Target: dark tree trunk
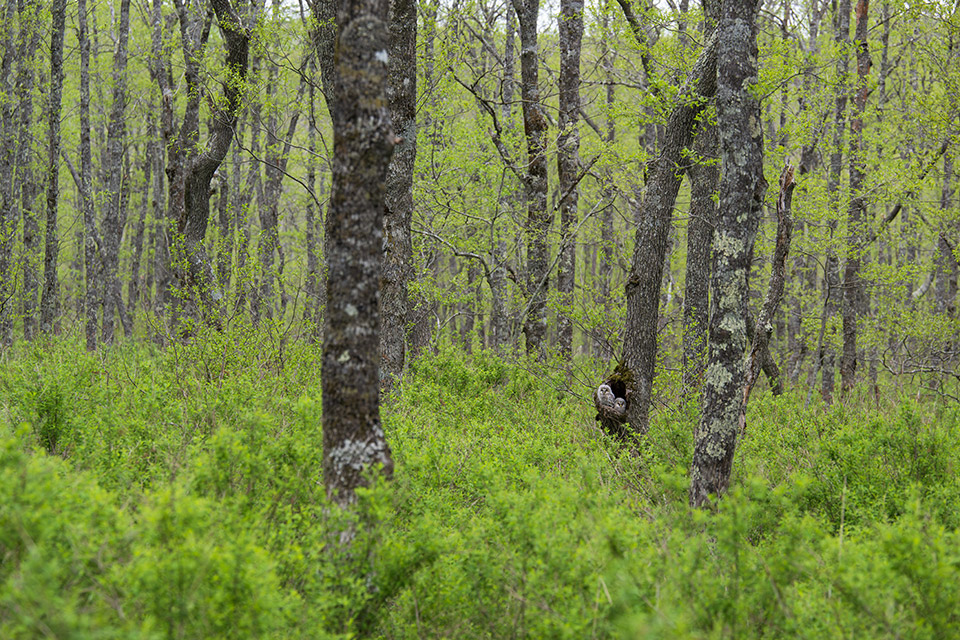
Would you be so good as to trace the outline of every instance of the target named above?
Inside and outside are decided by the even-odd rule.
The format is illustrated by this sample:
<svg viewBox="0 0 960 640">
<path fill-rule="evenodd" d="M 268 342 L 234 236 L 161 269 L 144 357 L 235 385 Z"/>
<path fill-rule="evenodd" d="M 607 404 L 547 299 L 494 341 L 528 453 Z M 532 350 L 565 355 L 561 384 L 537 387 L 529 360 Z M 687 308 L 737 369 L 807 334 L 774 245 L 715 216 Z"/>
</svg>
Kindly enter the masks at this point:
<svg viewBox="0 0 960 640">
<path fill-rule="evenodd" d="M 869 89 L 867 83 L 871 65 L 868 41 L 868 24 L 869 0 L 859 0 L 856 6 L 857 21 L 855 35 L 857 70 L 857 82 L 850 122 L 851 135 L 850 144 L 849 174 L 851 197 L 848 212 L 847 256 L 844 273 L 843 300 L 843 355 L 841 363 L 841 388 L 845 393 L 851 391 L 855 383 L 858 360 L 857 347 L 860 319 L 866 315 L 867 309 L 866 291 L 860 276 L 862 247 L 866 231 L 866 209 L 863 191 L 866 167 L 865 149 L 863 138 L 863 116 Z"/>
<path fill-rule="evenodd" d="M 12 260 L 17 221 L 16 195 L 14 185 L 15 150 L 16 138 L 15 109 L 14 100 L 2 100 L 0 108 L 0 348 L 9 347 L 13 341 L 13 293 Z M 17 53 L 16 40 L 12 32 L 16 21 L 15 16 L 16 0 L 7 0 L 0 29 L 0 33 L 5 44 L 0 62 L 0 94 L 11 97 L 14 91 L 13 66 Z"/>
<path fill-rule="evenodd" d="M 319 242 L 322 237 L 322 228 L 318 200 L 322 200 L 320 193 L 317 198 L 308 200 L 305 215 L 305 234 L 307 265 L 307 273 L 305 286 L 306 300 L 304 306 L 304 318 L 307 325 L 308 338 L 312 343 L 319 335 L 319 329 L 322 325 L 322 311 L 324 307 L 325 289 L 322 269 L 318 256 Z M 317 167 L 317 129 L 314 82 L 310 82 L 308 88 L 309 117 L 308 122 L 308 148 L 306 174 L 306 184 L 311 191 L 315 190 Z M 312 61 L 309 68 L 311 77 L 315 74 L 315 67 Z M 323 182 L 319 192 L 323 191 Z"/>
<path fill-rule="evenodd" d="M 81 181 L 80 194 L 84 231 L 85 295 L 84 300 L 86 348 L 91 351 L 97 348 L 98 309 L 101 298 L 100 266 L 101 262 L 101 243 L 96 226 L 94 206 L 91 149 L 89 65 L 90 43 L 87 30 L 86 0 L 78 0 L 78 37 L 81 56 L 80 67 L 80 146 L 81 164 L 80 177 Z"/>
<path fill-rule="evenodd" d="M 213 305 L 222 295 L 222 290 L 214 290 L 215 280 L 203 243 L 209 218 L 211 180 L 228 152 L 241 105 L 245 85 L 248 62 L 249 34 L 230 0 L 210 0 L 226 45 L 223 107 L 214 113 L 206 147 L 200 155 L 189 159 L 184 176 L 182 215 L 177 232 L 182 235 L 184 255 L 187 261 L 187 271 L 181 275 L 185 288 L 193 292 L 202 314 L 208 316 L 214 312 Z M 196 120 L 189 122 L 185 119 L 181 135 L 196 137 L 198 128 Z"/>
<path fill-rule="evenodd" d="M 33 98 L 34 74 L 34 55 L 38 48 L 41 33 L 40 8 L 35 0 L 19 2 L 20 35 L 18 45 L 21 55 L 16 84 L 16 100 L 18 107 L 18 133 L 15 187 L 20 189 L 23 230 L 23 278 L 22 289 L 24 338 L 28 340 L 33 338 L 37 325 L 36 311 L 39 288 L 38 268 L 40 261 L 39 251 L 40 229 L 39 203 L 40 185 L 34 178 L 32 145 L 33 135 L 32 129 L 34 109 Z"/>
<path fill-rule="evenodd" d="M 499 217 L 491 218 L 490 229 L 490 245 L 491 265 L 489 280 L 491 295 L 490 318 L 490 331 L 491 345 L 496 352 L 501 353 L 510 344 L 511 332 L 507 301 L 507 267 L 506 244 L 503 238 L 503 229 Z M 501 86 L 502 106 L 502 118 L 508 131 L 514 130 L 513 107 L 515 87 L 515 55 L 516 21 L 515 12 L 512 5 L 508 4 L 505 8 L 505 34 L 503 64 L 503 77 Z M 500 211 L 505 213 L 511 211 L 519 198 L 510 173 L 504 173 L 499 200 Z"/>
<path fill-rule="evenodd" d="M 544 341 L 547 320 L 546 301 L 548 288 L 548 235 L 553 217 L 547 207 L 548 181 L 546 146 L 547 123 L 541 102 L 538 81 L 539 62 L 537 37 L 539 9 L 539 0 L 512 0 L 519 22 L 521 46 L 521 94 L 525 137 L 527 146 L 527 164 L 524 178 L 528 215 L 526 230 L 526 291 L 528 299 L 524 328 L 527 354 L 540 358 L 544 355 Z"/>
<path fill-rule="evenodd" d="M 392 0 L 390 20 L 390 74 L 389 101 L 392 125 L 398 138 L 387 174 L 384 216 L 385 241 L 380 286 L 381 329 L 380 334 L 381 379 L 383 392 L 390 392 L 403 373 L 405 362 L 409 305 L 407 289 L 413 274 L 413 255 L 411 230 L 414 205 L 413 196 L 413 179 L 417 147 L 416 107 L 417 89 L 416 41 L 417 33 L 417 3 L 413 0 Z"/>
<path fill-rule="evenodd" d="M 139 302 L 141 289 L 141 281 L 140 270 L 142 258 L 146 225 L 150 209 L 150 192 L 153 164 L 157 152 L 153 150 L 158 143 L 155 127 L 151 125 L 148 129 L 148 139 L 143 159 L 143 181 L 141 191 L 142 197 L 139 216 L 133 240 L 130 278 L 128 282 L 127 309 L 130 316 L 130 322 L 133 322 Z"/>
<path fill-rule="evenodd" d="M 392 473 L 391 453 L 382 429 L 379 412 L 379 310 L 378 299 L 382 252 L 385 181 L 394 143 L 387 97 L 389 85 L 388 51 L 390 43 L 388 0 L 342 0 L 337 15 L 337 53 L 331 114 L 334 134 L 333 187 L 326 223 L 327 290 L 322 369 L 323 427 L 323 473 L 328 495 L 344 507 L 355 501 L 355 490 L 366 483 L 364 473 L 377 465 L 389 477 Z"/>
<path fill-rule="evenodd" d="M 937 312 L 952 319 L 956 314 L 956 302 L 958 282 L 958 260 L 954 253 L 955 244 L 959 235 L 957 223 L 944 220 L 941 224 L 938 236 L 936 259 L 936 299 L 935 303 Z M 955 190 L 953 185 L 954 171 L 954 162 L 952 154 L 945 154 L 943 164 L 943 181 L 941 193 L 941 208 L 946 218 L 953 205 Z"/>
<path fill-rule="evenodd" d="M 834 378 L 835 354 L 832 346 L 830 322 L 840 309 L 839 303 L 842 296 L 840 287 L 839 264 L 835 252 L 828 248 L 824 268 L 824 282 L 825 292 L 821 333 L 824 337 L 819 340 L 820 369 L 822 370 L 821 393 L 823 400 L 828 404 L 832 402 L 834 386 Z M 846 116 L 847 94 L 846 88 L 841 85 L 837 90 L 833 125 L 834 129 L 833 147 L 830 158 L 830 168 L 827 186 L 832 210 L 840 211 L 839 192 L 842 167 L 842 145 Z M 849 40 L 849 28 L 850 0 L 840 0 L 835 18 L 835 39 L 840 50 L 837 61 L 837 74 L 839 82 L 845 83 L 848 74 L 849 58 L 847 51 Z M 832 240 L 837 221 L 831 221 L 830 226 L 830 236 Z"/>
<path fill-rule="evenodd" d="M 281 304 L 281 310 L 285 309 L 286 303 L 282 280 L 285 257 L 279 238 L 280 201 L 282 193 L 282 181 L 286 174 L 286 169 L 293 140 L 300 114 L 299 110 L 295 111 L 291 118 L 284 138 L 278 137 L 276 117 L 272 109 L 267 119 L 267 130 L 268 142 L 266 154 L 265 173 L 266 178 L 263 189 L 263 198 L 258 207 L 261 225 L 261 233 L 259 250 L 261 271 L 260 287 L 252 301 L 253 314 L 255 322 L 262 312 L 267 319 L 272 318 L 276 303 L 274 289 L 275 281 L 279 284 Z M 268 83 L 268 95 L 273 95 L 271 88 L 276 81 L 277 66 L 271 65 Z M 296 104 L 300 103 L 306 88 L 306 83 L 303 79 L 299 85 Z M 277 268 L 274 269 L 274 257 L 277 257 Z"/>
<path fill-rule="evenodd" d="M 714 267 L 711 279 L 711 307 L 708 365 L 704 388 L 701 418 L 697 429 L 694 455 L 691 467 L 690 504 L 695 507 L 708 506 L 711 496 L 721 496 L 728 489 L 736 442 L 744 379 L 744 353 L 747 339 L 745 320 L 749 290 L 747 286 L 751 255 L 766 185 L 763 175 L 763 147 L 759 102 L 752 92 L 757 79 L 756 19 L 759 7 L 758 0 L 726 0 L 723 4 L 719 30 L 720 34 L 717 81 L 717 104 L 721 162 L 721 174 L 718 219 L 714 245 Z"/>
<path fill-rule="evenodd" d="M 629 422 L 637 432 L 647 433 L 657 352 L 657 340 L 660 294 L 674 206 L 682 177 L 685 150 L 690 146 L 697 118 L 716 91 L 717 67 L 717 38 L 715 33 L 706 44 L 680 94 L 686 97 L 670 113 L 660 154 L 650 167 L 646 190 L 635 216 L 638 221 L 633 259 L 625 290 L 627 303 L 624 348 L 625 362 L 634 375 L 636 387 L 628 407 Z"/>
<path fill-rule="evenodd" d="M 123 155 L 125 127 L 127 49 L 130 26 L 129 16 L 130 0 L 121 0 L 118 31 L 118 43 L 113 62 L 113 75 L 114 81 L 113 102 L 107 136 L 107 166 L 104 172 L 107 178 L 104 213 L 102 225 L 103 250 L 102 259 L 104 297 L 101 340 L 108 345 L 114 341 L 114 314 L 126 317 L 121 294 L 121 285 L 118 275 L 121 228 L 121 190 L 129 189 L 123 170 Z M 129 319 L 123 325 L 129 326 Z"/>
<path fill-rule="evenodd" d="M 753 336 L 751 337 L 752 345 L 747 361 L 738 425 L 740 436 L 744 434 L 746 423 L 746 410 L 750 395 L 762 369 L 766 366 L 763 361 L 769 358 L 768 346 L 773 327 L 771 323 L 776 314 L 784 293 L 786 273 L 786 259 L 790 249 L 793 222 L 791 212 L 792 195 L 795 187 L 793 166 L 788 165 L 780 176 L 780 189 L 777 206 L 778 221 L 776 241 L 767 293 Z"/>
<path fill-rule="evenodd" d="M 717 209 L 714 197 L 719 183 L 720 169 L 717 159 L 718 143 L 716 126 L 703 119 L 694 147 L 697 162 L 688 169 L 691 191 L 690 213 L 687 228 L 687 248 L 683 311 L 683 387 L 687 393 L 699 396 L 703 384 L 707 361 L 707 346 L 709 311 L 710 253 L 714 228 L 716 224 Z"/>
<path fill-rule="evenodd" d="M 60 304 L 59 280 L 57 270 L 59 259 L 59 242 L 58 219 L 60 151 L 61 140 L 60 123 L 64 75 L 63 68 L 63 56 L 66 15 L 66 0 L 54 0 L 51 10 L 52 20 L 51 43 L 50 84 L 47 113 L 49 127 L 48 142 L 47 193 L 46 197 L 47 209 L 45 237 L 44 272 L 44 282 L 41 300 L 41 331 L 45 333 L 56 332 L 59 328 Z"/>
<path fill-rule="evenodd" d="M 602 196 L 604 204 L 600 218 L 600 238 L 598 283 L 599 297 L 595 297 L 595 303 L 603 308 L 603 318 L 610 318 L 612 309 L 611 292 L 612 277 L 614 266 L 614 213 L 617 191 L 609 173 L 603 176 Z M 614 116 L 615 96 L 614 59 L 615 51 L 609 47 L 612 36 L 609 24 L 610 9 L 609 0 L 605 0 L 607 5 L 601 15 L 602 53 L 602 64 L 606 86 L 605 96 L 606 106 L 606 126 L 605 139 L 609 147 L 613 148 L 616 138 L 616 121 Z M 598 357 L 608 360 L 614 357 L 614 348 L 607 333 L 605 324 L 597 328 L 594 344 L 594 352 Z"/>
<path fill-rule="evenodd" d="M 568 361 L 572 358 L 573 324 L 571 317 L 576 269 L 576 252 L 577 246 L 575 234 L 578 217 L 578 181 L 580 136 L 578 126 L 580 103 L 580 59 L 583 30 L 583 0 L 562 0 L 560 5 L 559 26 L 560 65 L 559 88 L 559 131 L 557 152 L 560 198 L 560 222 L 561 242 L 558 281 L 557 287 L 562 305 L 558 325 L 560 356 Z"/>
</svg>

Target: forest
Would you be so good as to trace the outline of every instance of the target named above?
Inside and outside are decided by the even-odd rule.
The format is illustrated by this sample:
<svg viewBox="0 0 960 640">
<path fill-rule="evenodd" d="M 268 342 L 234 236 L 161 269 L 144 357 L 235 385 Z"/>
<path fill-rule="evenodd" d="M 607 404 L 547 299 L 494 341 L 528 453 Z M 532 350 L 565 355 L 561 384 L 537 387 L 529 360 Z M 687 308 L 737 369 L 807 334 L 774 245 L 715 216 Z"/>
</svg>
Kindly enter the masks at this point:
<svg viewBox="0 0 960 640">
<path fill-rule="evenodd" d="M 0 0 L 0 638 L 952 638 L 960 626 L 960 168 L 960 0 L 556 0 Z"/>
</svg>

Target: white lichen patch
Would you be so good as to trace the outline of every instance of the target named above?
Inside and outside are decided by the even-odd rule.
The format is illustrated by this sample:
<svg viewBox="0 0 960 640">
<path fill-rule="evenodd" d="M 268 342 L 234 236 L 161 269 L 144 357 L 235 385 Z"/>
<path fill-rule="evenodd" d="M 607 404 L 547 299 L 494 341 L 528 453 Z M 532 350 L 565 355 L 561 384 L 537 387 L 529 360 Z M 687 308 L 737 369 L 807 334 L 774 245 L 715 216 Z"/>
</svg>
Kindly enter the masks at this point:
<svg viewBox="0 0 960 640">
<path fill-rule="evenodd" d="M 348 303 L 345 308 L 345 312 L 348 316 L 352 317 L 356 317 L 358 314 L 358 309 L 352 304 Z"/>
<path fill-rule="evenodd" d="M 375 58 L 379 61 L 385 64 L 388 63 L 389 57 L 387 50 L 380 50 L 375 53 Z"/>
<path fill-rule="evenodd" d="M 337 359 L 338 362 L 342 364 L 348 362 L 350 359 L 350 355 L 349 350 L 344 350 L 344 351 Z"/>
<path fill-rule="evenodd" d="M 727 369 L 717 362 L 711 362 L 708 366 L 705 375 L 705 384 L 713 387 L 716 389 L 721 389 L 732 381 L 733 377 L 731 373 Z"/>
</svg>

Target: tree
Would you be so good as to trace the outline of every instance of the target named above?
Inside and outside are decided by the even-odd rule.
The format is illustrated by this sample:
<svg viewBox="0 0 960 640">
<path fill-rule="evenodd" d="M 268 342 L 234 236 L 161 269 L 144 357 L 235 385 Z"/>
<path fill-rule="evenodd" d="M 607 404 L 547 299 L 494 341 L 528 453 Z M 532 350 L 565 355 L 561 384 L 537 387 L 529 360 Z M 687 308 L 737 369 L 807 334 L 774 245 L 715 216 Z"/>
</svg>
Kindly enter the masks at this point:
<svg viewBox="0 0 960 640">
<path fill-rule="evenodd" d="M 129 190 L 129 185 L 125 184 L 123 166 L 124 153 L 127 65 L 127 52 L 130 29 L 130 0 L 121 0 L 117 49 L 114 57 L 113 76 L 115 80 L 113 100 L 107 139 L 107 181 L 105 197 L 106 203 L 102 226 L 103 250 L 103 298 L 102 341 L 108 345 L 114 340 L 114 316 L 119 315 L 126 335 L 130 336 L 132 329 L 122 298 L 120 281 L 118 275 L 120 242 L 122 229 L 121 212 L 123 197 L 121 190 Z"/>
<path fill-rule="evenodd" d="M 542 357 L 547 320 L 546 311 L 546 295 L 548 288 L 548 232 L 553 218 L 547 208 L 548 180 L 546 145 L 546 134 L 548 126 L 540 96 L 537 28 L 539 12 L 539 0 L 511 0 L 519 21 L 520 40 L 521 94 L 524 128 L 527 150 L 526 170 L 522 176 L 526 195 L 528 217 L 526 225 L 526 291 L 528 298 L 528 308 L 524 323 L 527 353 Z"/>
<path fill-rule="evenodd" d="M 563 0 L 560 7 L 559 26 L 560 60 L 559 129 L 557 158 L 560 196 L 560 218 L 561 252 L 557 287 L 563 304 L 559 320 L 559 347 L 562 357 L 568 360 L 572 359 L 573 325 L 568 308 L 573 304 L 574 285 L 576 278 L 576 253 L 577 247 L 575 234 L 578 217 L 579 190 L 578 185 L 580 135 L 578 125 L 580 106 L 580 58 L 583 30 L 583 0 Z"/>
<path fill-rule="evenodd" d="M 389 392 L 403 372 L 406 354 L 407 325 L 409 310 L 408 287 L 413 275 L 413 255 L 411 230 L 414 205 L 413 192 L 414 172 L 417 149 L 417 129 L 416 116 L 417 84 L 416 71 L 417 13 L 415 0 L 392 0 L 390 15 L 390 83 L 389 94 L 392 125 L 398 137 L 388 169 L 385 195 L 384 228 L 385 237 L 380 289 L 380 305 L 381 315 L 380 344 L 383 390 Z"/>
<path fill-rule="evenodd" d="M 843 298 L 843 353 L 841 363 L 841 387 L 844 392 L 851 391 L 855 383 L 858 360 L 857 350 L 858 324 L 866 313 L 866 292 L 860 276 L 862 243 L 866 230 L 866 206 L 863 192 L 865 179 L 866 163 L 863 131 L 864 123 L 864 112 L 869 91 L 868 78 L 871 66 L 868 37 L 869 0 L 859 0 L 856 6 L 856 23 L 855 38 L 857 74 L 850 125 L 851 133 L 850 144 L 849 174 L 851 197 L 848 210 L 847 254 L 844 275 Z"/>
<path fill-rule="evenodd" d="M 661 286 L 673 211 L 682 178 L 684 155 L 692 140 L 697 119 L 716 90 L 718 37 L 714 33 L 707 42 L 681 91 L 678 103 L 669 114 L 660 154 L 649 168 L 646 190 L 635 217 L 638 221 L 633 259 L 625 289 L 627 310 L 624 344 L 624 358 L 636 381 L 636 388 L 628 407 L 629 422 L 638 433 L 647 432 L 657 354 L 657 335 Z"/>
<path fill-rule="evenodd" d="M 386 174 L 395 143 L 386 93 L 389 85 L 389 4 L 387 0 L 342 0 L 336 15 L 336 50 L 331 107 L 334 135 L 333 186 L 326 223 L 325 242 L 328 270 L 322 367 L 323 413 L 323 476 L 329 496 L 342 506 L 355 502 L 355 490 L 365 483 L 364 473 L 378 464 L 389 477 L 394 464 L 381 425 L 379 411 L 379 285 L 382 255 L 383 214 Z"/>
<path fill-rule="evenodd" d="M 746 321 L 750 259 L 766 185 L 764 175 L 760 102 L 751 90 L 757 79 L 757 26 L 758 0 L 725 0 L 722 5 L 717 72 L 717 105 L 721 168 L 718 223 L 713 245 L 714 267 L 711 279 L 711 312 L 708 363 L 700 418 L 691 470 L 690 505 L 700 508 L 709 504 L 709 496 L 725 493 L 729 483 L 739 423 L 744 377 L 744 353 L 747 339 Z"/>
<path fill-rule="evenodd" d="M 52 18 L 51 44 L 50 83 L 47 115 L 49 124 L 48 147 L 47 212 L 45 230 L 44 282 L 41 300 L 41 331 L 47 333 L 56 330 L 60 311 L 60 293 L 57 269 L 59 260 L 59 242 L 58 219 L 60 153 L 61 138 L 60 125 L 64 75 L 63 68 L 63 55 L 66 14 L 66 0 L 54 0 L 51 10 Z"/>
</svg>

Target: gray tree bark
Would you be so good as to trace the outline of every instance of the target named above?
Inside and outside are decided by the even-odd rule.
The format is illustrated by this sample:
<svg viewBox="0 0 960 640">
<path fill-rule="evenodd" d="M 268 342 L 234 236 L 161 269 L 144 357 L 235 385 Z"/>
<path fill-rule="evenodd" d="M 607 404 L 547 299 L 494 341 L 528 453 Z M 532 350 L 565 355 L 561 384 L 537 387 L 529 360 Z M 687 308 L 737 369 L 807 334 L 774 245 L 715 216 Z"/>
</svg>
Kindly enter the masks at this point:
<svg viewBox="0 0 960 640">
<path fill-rule="evenodd" d="M 84 304 L 86 348 L 91 351 L 97 349 L 98 309 L 101 297 L 100 267 L 101 263 L 102 247 L 95 220 L 91 149 L 89 60 L 90 52 L 90 42 L 87 30 L 87 17 L 86 0 L 78 0 L 78 36 L 80 51 L 80 150 L 81 159 L 80 180 L 80 197 L 84 229 L 83 244 L 85 271 L 85 287 Z"/>
<path fill-rule="evenodd" d="M 660 292 L 674 206 L 682 177 L 685 151 L 691 143 L 697 118 L 716 91 L 717 73 L 717 38 L 715 33 L 706 44 L 680 93 L 680 101 L 670 113 L 660 154 L 649 168 L 646 192 L 639 201 L 635 217 L 638 221 L 633 258 L 625 289 L 627 306 L 624 351 L 625 364 L 634 374 L 636 387 L 628 406 L 628 418 L 632 428 L 642 434 L 648 430 L 653 381 L 655 373 Z"/>
<path fill-rule="evenodd" d="M 417 6 L 415 0 L 392 0 L 390 13 L 389 100 L 391 120 L 397 139 L 387 173 L 384 215 L 384 251 L 380 284 L 381 327 L 380 332 L 381 381 L 382 392 L 389 393 L 401 377 L 405 364 L 409 307 L 408 286 L 413 276 L 412 217 L 414 208 L 413 191 L 413 178 L 417 148 L 416 106 L 417 84 L 416 44 L 417 40 Z"/>
<path fill-rule="evenodd" d="M 211 180 L 228 152 L 241 106 L 246 80 L 250 34 L 230 0 L 210 0 L 225 42 L 225 78 L 223 82 L 224 106 L 214 112 L 206 148 L 197 156 L 187 157 L 184 175 L 182 214 L 178 227 L 178 235 L 182 236 L 184 256 L 187 262 L 187 269 L 181 276 L 183 287 L 193 292 L 194 300 L 200 307 L 200 313 L 208 319 L 213 315 L 215 305 L 222 292 L 214 289 L 216 280 L 203 243 L 209 218 Z M 198 137 L 198 119 L 191 112 L 189 122 L 186 118 L 181 133 L 184 141 Z"/>
<path fill-rule="evenodd" d="M 125 127 L 127 59 L 127 52 L 130 27 L 129 13 L 131 0 L 121 0 L 117 34 L 118 40 L 113 62 L 113 76 L 114 80 L 113 101 L 107 135 L 106 168 L 107 183 L 104 198 L 105 203 L 101 234 L 103 241 L 103 291 L 102 342 L 110 345 L 114 340 L 114 320 L 115 314 L 121 318 L 126 334 L 130 335 L 130 324 L 121 295 L 121 286 L 118 274 L 121 231 L 121 190 L 129 189 L 129 185 L 125 184 L 123 166 Z"/>
<path fill-rule="evenodd" d="M 687 244 L 686 269 L 684 288 L 682 349 L 683 353 L 683 387 L 687 393 L 699 395 L 703 384 L 707 361 L 707 346 L 709 311 L 710 254 L 717 213 L 717 208 L 714 198 L 719 183 L 720 169 L 717 159 L 718 141 L 716 126 L 705 119 L 701 122 L 693 150 L 697 161 L 688 170 L 691 192 L 690 212 L 687 227 Z"/>
<path fill-rule="evenodd" d="M 3 20 L 0 24 L 0 32 L 4 46 L 0 66 L 0 117 L 0 348 L 9 347 L 13 341 L 13 294 L 12 261 L 18 215 L 14 185 L 15 151 L 16 138 L 15 103 L 11 98 L 14 92 L 13 67 L 18 52 L 14 35 L 16 0 L 7 0 L 3 13 Z"/>
<path fill-rule="evenodd" d="M 744 379 L 744 353 L 747 339 L 745 317 L 747 308 L 749 263 L 766 185 L 763 175 L 763 147 L 759 102 L 752 91 L 757 79 L 757 27 L 758 0 L 726 0 L 722 5 L 717 80 L 717 104 L 721 162 L 719 213 L 714 245 L 714 268 L 711 280 L 711 313 L 708 362 L 702 408 L 691 469 L 690 504 L 695 507 L 708 506 L 711 496 L 721 496 L 728 489 L 736 442 Z"/>
<path fill-rule="evenodd" d="M 584 5 L 582 0 L 562 0 L 560 4 L 559 29 L 560 64 L 559 87 L 559 129 L 557 157 L 560 195 L 560 219 L 561 251 L 557 286 L 562 306 L 558 321 L 559 347 L 561 357 L 568 361 L 572 360 L 573 324 L 571 316 L 576 272 L 576 258 L 577 244 L 575 234 L 577 228 L 579 193 L 578 184 L 580 135 L 578 125 L 580 107 L 580 64 Z"/>
<path fill-rule="evenodd" d="M 956 315 L 956 303 L 958 288 L 958 272 L 960 265 L 951 245 L 951 237 L 955 246 L 958 235 L 957 224 L 945 221 L 940 226 L 937 240 L 935 302 L 937 312 L 952 318 Z M 945 154 L 943 164 L 943 180 L 941 192 L 941 209 L 945 214 L 952 209 L 955 192 L 953 184 L 954 174 L 954 160 L 952 154 Z"/>
<path fill-rule="evenodd" d="M 342 0 L 337 13 L 336 65 L 331 113 L 334 133 L 333 187 L 326 223 L 327 291 L 322 368 L 323 428 L 323 474 L 327 493 L 343 507 L 355 502 L 355 490 L 366 483 L 365 472 L 378 465 L 390 477 L 394 465 L 381 425 L 379 410 L 379 285 L 382 254 L 385 179 L 394 145 L 387 95 L 389 84 L 389 0 Z"/>
<path fill-rule="evenodd" d="M 868 41 L 869 0 L 859 0 L 856 6 L 857 21 L 855 35 L 857 70 L 857 79 L 850 122 L 851 135 L 850 144 L 849 174 L 851 197 L 848 212 L 847 254 L 844 272 L 843 295 L 843 354 L 841 362 L 841 388 L 844 393 L 851 391 L 855 384 L 858 361 L 858 338 L 860 318 L 865 316 L 867 311 L 866 291 L 860 275 L 863 240 L 866 234 L 866 209 L 863 191 L 866 167 L 865 151 L 863 137 L 863 116 L 869 91 L 868 80 L 871 64 Z"/>
<path fill-rule="evenodd" d="M 821 337 L 819 341 L 819 367 L 822 371 L 821 388 L 821 396 L 826 403 L 832 403 L 835 380 L 835 356 L 829 329 L 830 320 L 839 312 L 841 296 L 839 265 L 838 259 L 833 249 L 828 249 L 824 269 L 824 297 L 823 316 L 821 322 Z M 842 144 L 845 125 L 847 104 L 847 93 L 845 87 L 841 85 L 837 90 L 833 123 L 834 128 L 833 145 L 830 157 L 830 166 L 827 186 L 832 210 L 838 211 L 840 206 L 839 193 L 842 165 Z M 849 36 L 850 0 L 839 0 L 835 20 L 835 39 L 840 50 L 837 61 L 837 70 L 838 82 L 845 83 L 848 74 L 849 62 L 848 46 Z M 836 226 L 836 221 L 830 223 L 830 235 L 832 239 Z"/>
<path fill-rule="evenodd" d="M 16 82 L 16 97 L 18 113 L 18 134 L 15 185 L 20 191 L 20 204 L 23 232 L 23 280 L 22 284 L 23 324 L 24 337 L 28 340 L 33 338 L 37 325 L 36 312 L 40 281 L 38 275 L 40 260 L 40 218 L 38 197 L 41 189 L 40 183 L 34 179 L 32 149 L 33 133 L 32 129 L 34 110 L 33 98 L 35 53 L 39 46 L 41 32 L 39 3 L 34 0 L 19 2 L 19 20 L 20 32 L 18 40 L 18 48 L 21 54 Z"/>
<path fill-rule="evenodd" d="M 44 282 L 41 300 L 40 328 L 43 333 L 54 333 L 59 329 L 60 304 L 59 280 L 57 271 L 59 260 L 59 241 L 58 218 L 60 151 L 61 142 L 60 123 L 64 75 L 63 66 L 63 56 L 66 15 L 66 0 L 53 0 L 51 11 L 52 22 L 51 35 L 50 90 L 48 97 L 47 115 L 49 126 L 48 141 L 47 190 L 46 197 L 47 211 L 45 229 Z"/>
<path fill-rule="evenodd" d="M 547 207 L 548 181 L 546 146 L 546 134 L 548 126 L 541 101 L 538 83 L 539 68 L 537 28 L 539 12 L 539 0 L 512 0 L 519 21 L 520 41 L 521 91 L 524 131 L 527 147 L 527 162 L 524 183 L 528 212 L 526 227 L 526 292 L 528 299 L 528 309 L 523 328 L 527 353 L 539 358 L 544 355 L 544 341 L 547 320 L 546 299 L 549 288 L 548 259 L 548 234 L 553 218 Z"/>
</svg>

